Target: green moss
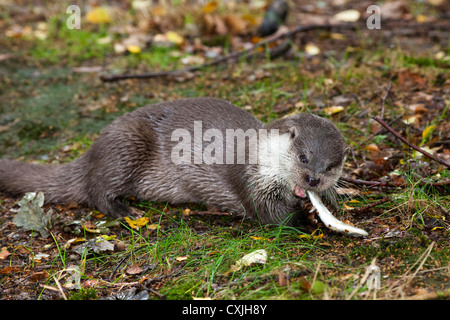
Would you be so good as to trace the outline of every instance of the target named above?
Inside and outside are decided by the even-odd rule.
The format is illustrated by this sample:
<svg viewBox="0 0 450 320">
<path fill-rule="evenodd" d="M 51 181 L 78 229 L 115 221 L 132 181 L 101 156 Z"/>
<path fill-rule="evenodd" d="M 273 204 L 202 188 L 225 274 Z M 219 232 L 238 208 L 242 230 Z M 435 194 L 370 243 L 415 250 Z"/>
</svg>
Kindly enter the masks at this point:
<svg viewBox="0 0 450 320">
<path fill-rule="evenodd" d="M 90 288 L 86 289 L 81 289 L 77 292 L 71 291 L 70 294 L 69 300 L 97 300 L 98 298 L 96 292 L 94 288 Z"/>
<path fill-rule="evenodd" d="M 186 281 L 175 282 L 169 283 L 164 287 L 169 290 L 164 294 L 167 300 L 190 300 L 194 299 L 192 294 L 195 289 L 202 284 L 198 283 L 193 280 L 184 280 Z"/>
</svg>

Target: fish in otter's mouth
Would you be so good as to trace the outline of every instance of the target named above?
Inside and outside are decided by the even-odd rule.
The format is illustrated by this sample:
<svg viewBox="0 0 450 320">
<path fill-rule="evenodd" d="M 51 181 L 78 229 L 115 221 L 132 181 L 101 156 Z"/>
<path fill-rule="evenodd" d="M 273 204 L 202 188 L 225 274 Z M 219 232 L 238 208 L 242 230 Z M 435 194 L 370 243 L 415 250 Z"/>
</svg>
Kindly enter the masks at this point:
<svg viewBox="0 0 450 320">
<path fill-rule="evenodd" d="M 334 231 L 357 237 L 365 237 L 369 235 L 366 231 L 345 223 L 335 218 L 325 205 L 323 203 L 318 194 L 312 191 L 306 191 L 297 185 L 296 185 L 294 189 L 294 194 L 301 198 L 306 198 L 306 194 L 307 194 L 313 206 L 317 211 L 320 219 L 324 224 L 328 228 Z"/>
</svg>

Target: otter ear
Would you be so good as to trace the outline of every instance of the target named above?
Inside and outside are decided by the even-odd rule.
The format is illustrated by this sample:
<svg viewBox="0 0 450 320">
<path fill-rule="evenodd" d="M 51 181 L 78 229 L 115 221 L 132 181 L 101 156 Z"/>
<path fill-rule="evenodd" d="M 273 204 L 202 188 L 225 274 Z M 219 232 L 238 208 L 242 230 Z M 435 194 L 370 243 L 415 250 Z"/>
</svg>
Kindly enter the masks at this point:
<svg viewBox="0 0 450 320">
<path fill-rule="evenodd" d="M 288 131 L 290 135 L 290 137 L 292 140 L 296 138 L 299 135 L 298 128 L 294 126 L 290 127 Z"/>
</svg>

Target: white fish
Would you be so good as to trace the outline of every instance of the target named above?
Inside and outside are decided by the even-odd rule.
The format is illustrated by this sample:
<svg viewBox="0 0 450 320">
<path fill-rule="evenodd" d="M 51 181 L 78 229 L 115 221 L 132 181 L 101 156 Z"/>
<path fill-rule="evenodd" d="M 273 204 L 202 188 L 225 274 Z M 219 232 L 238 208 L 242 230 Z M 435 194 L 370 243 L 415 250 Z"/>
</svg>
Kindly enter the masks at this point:
<svg viewBox="0 0 450 320">
<path fill-rule="evenodd" d="M 315 192 L 307 191 L 309 197 L 313 206 L 315 207 L 318 212 L 319 217 L 321 221 L 325 224 L 325 226 L 334 231 L 344 233 L 351 236 L 360 237 L 367 237 L 368 233 L 363 230 L 344 223 L 341 221 L 335 218 L 332 214 L 323 203 L 320 198 Z"/>
</svg>

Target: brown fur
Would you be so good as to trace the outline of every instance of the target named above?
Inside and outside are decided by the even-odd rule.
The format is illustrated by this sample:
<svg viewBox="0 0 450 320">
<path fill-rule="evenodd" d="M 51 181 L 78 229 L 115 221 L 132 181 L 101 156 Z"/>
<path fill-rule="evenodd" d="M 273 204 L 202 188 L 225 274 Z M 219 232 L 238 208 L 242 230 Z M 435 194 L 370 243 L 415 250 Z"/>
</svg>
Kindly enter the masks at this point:
<svg viewBox="0 0 450 320">
<path fill-rule="evenodd" d="M 226 101 L 212 98 L 191 98 L 146 106 L 124 115 L 106 127 L 88 151 L 72 162 L 59 166 L 30 164 L 8 160 L 0 160 L 0 191 L 15 195 L 33 191 L 44 191 L 46 202 L 68 203 L 74 202 L 93 207 L 113 217 L 127 216 L 131 210 L 119 200 L 133 196 L 138 199 L 174 203 L 197 202 L 215 206 L 222 210 L 259 219 L 263 223 L 277 223 L 293 221 L 289 218 L 291 213 L 297 212 L 302 199 L 294 195 L 293 188 L 296 184 L 304 189 L 325 192 L 332 190 L 340 175 L 346 152 L 345 142 L 341 134 L 330 121 L 313 115 L 300 114 L 275 121 L 266 127 L 250 114 Z M 203 131 L 213 128 L 222 130 L 229 129 L 278 129 L 280 133 L 288 135 L 290 140 L 289 149 L 283 159 L 288 165 L 290 170 L 267 169 L 275 173 L 275 177 L 266 175 L 259 164 L 189 164 L 175 165 L 171 160 L 171 151 L 177 142 L 171 141 L 171 134 L 176 128 L 185 129 L 192 133 L 194 121 L 203 121 Z M 309 185 L 308 180 L 314 177 L 321 183 L 314 186 Z M 308 163 L 299 162 L 299 155 L 307 157 Z M 203 141 L 203 148 L 210 143 Z"/>
</svg>

